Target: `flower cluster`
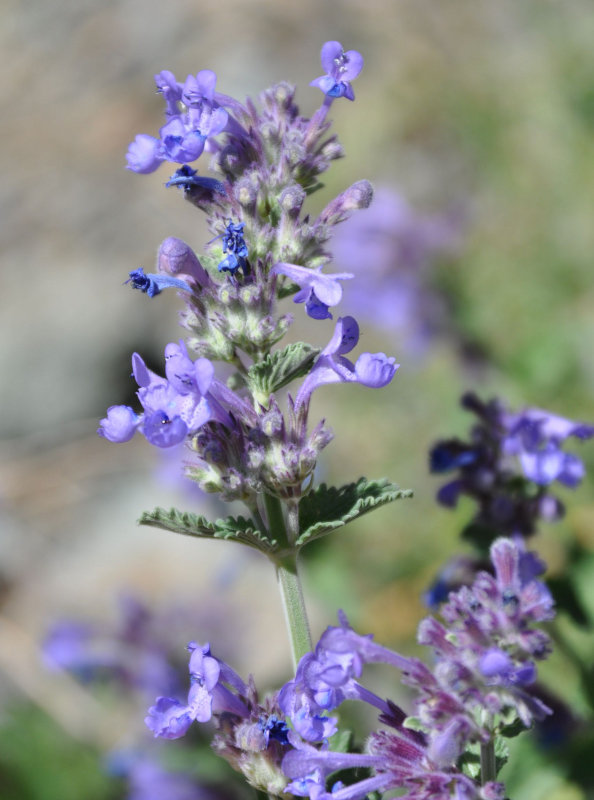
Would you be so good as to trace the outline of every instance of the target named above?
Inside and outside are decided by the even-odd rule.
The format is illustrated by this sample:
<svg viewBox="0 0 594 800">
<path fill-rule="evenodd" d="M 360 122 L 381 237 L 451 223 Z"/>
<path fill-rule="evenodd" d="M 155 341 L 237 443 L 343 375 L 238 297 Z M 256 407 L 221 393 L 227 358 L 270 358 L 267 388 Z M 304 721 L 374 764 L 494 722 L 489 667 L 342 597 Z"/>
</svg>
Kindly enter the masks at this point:
<svg viewBox="0 0 594 800">
<path fill-rule="evenodd" d="M 260 108 L 250 100 L 243 104 L 216 91 L 216 74 L 206 69 L 180 83 L 169 70 L 154 76 L 164 101 L 166 122 L 157 138 L 140 134 L 128 151 L 128 168 L 139 173 L 153 172 L 163 160 L 181 164 L 167 185 L 179 187 L 187 199 L 206 213 L 212 237 L 200 259 L 189 244 L 170 236 L 159 248 L 155 273 L 134 269 L 126 282 L 153 298 L 168 288 L 176 289 L 186 305 L 180 319 L 189 334 L 186 340 L 166 345 L 164 378 L 148 369 L 140 354 L 133 354 L 132 365 L 141 410 L 119 405 L 110 407 L 98 430 L 110 442 L 126 442 L 138 431 L 153 445 L 164 449 L 187 443 L 186 473 L 204 490 L 220 492 L 225 500 L 239 499 L 256 509 L 264 491 L 282 498 L 298 499 L 314 470 L 320 451 L 332 437 L 321 422 L 308 432 L 309 401 L 314 388 L 330 382 L 357 382 L 376 389 L 390 383 L 397 368 L 395 359 L 382 354 L 362 353 L 354 364 L 344 357 L 357 343 L 360 329 L 352 317 L 339 318 L 332 340 L 321 353 L 308 345 L 300 349 L 301 357 L 290 348 L 272 353 L 272 348 L 284 337 L 293 317 L 278 313 L 279 301 L 291 294 L 313 320 L 329 319 L 342 297 L 342 281 L 353 275 L 323 270 L 331 258 L 327 245 L 334 227 L 371 202 L 372 190 L 368 181 L 359 181 L 331 201 L 313 221 L 303 208 L 306 196 L 318 187 L 318 177 L 342 151 L 335 137 L 327 137 L 326 111 L 337 97 L 354 98 L 350 82 L 359 74 L 364 61 L 357 51 L 344 51 L 338 42 L 327 42 L 322 49 L 322 63 L 328 74 L 312 83 L 326 94 L 321 109 L 309 119 L 302 116 L 294 101 L 295 89 L 282 82 L 260 96 Z M 274 393 L 295 377 L 306 376 L 284 415 Z M 206 150 L 212 155 L 211 166 L 220 178 L 200 177 L 191 165 Z M 214 361 L 227 362 L 235 371 L 229 386 L 216 378 Z"/>
<path fill-rule="evenodd" d="M 439 441 L 430 453 L 431 471 L 437 474 L 459 470 L 459 475 L 440 489 L 437 496 L 438 502 L 447 507 L 455 507 L 461 494 L 469 496 L 478 504 L 478 509 L 466 535 L 487 542 L 502 534 L 527 536 L 533 533 L 538 519 L 555 520 L 563 515 L 564 510 L 560 501 L 547 489 L 555 481 L 574 489 L 584 476 L 584 464 L 575 454 L 565 452 L 562 447 L 569 436 L 582 440 L 594 437 L 594 426 L 571 421 L 540 409 L 530 408 L 518 413 L 510 413 L 497 399 L 483 403 L 476 395 L 469 393 L 462 397 L 462 406 L 478 416 L 478 423 L 472 428 L 469 442 L 457 438 Z"/>
<path fill-rule="evenodd" d="M 266 697 L 260 704 L 253 680 L 246 684 L 230 666 L 212 655 L 208 644 L 202 646 L 193 641 L 187 645 L 190 652 L 189 668 L 191 684 L 185 703 L 170 697 L 158 697 L 154 706 L 149 709 L 145 722 L 156 738 L 175 739 L 184 736 L 194 721 L 204 723 L 214 719 L 217 730 L 212 747 L 237 770 L 244 774 L 250 785 L 274 795 L 281 794 L 288 782 L 280 767 L 283 757 L 290 748 L 291 732 L 280 710 L 275 696 Z"/>
<path fill-rule="evenodd" d="M 120 599 L 120 619 L 116 625 L 93 623 L 66 619 L 55 623 L 46 634 L 43 644 L 44 659 L 49 668 L 66 670 L 86 683 L 108 679 L 119 684 L 128 692 L 132 689 L 154 691 L 156 687 L 168 687 L 172 691 L 176 689 L 179 683 L 176 669 L 170 657 L 173 636 L 178 632 L 178 626 L 172 626 L 170 621 L 155 616 L 145 604 L 127 594 Z"/>
<path fill-rule="evenodd" d="M 550 649 L 548 635 L 533 625 L 553 617 L 553 602 L 545 585 L 538 579 L 542 565 L 520 545 L 508 539 L 498 539 L 490 549 L 494 575 L 482 571 L 471 586 L 452 593 L 440 612 L 445 624 L 430 616 L 419 625 L 418 642 L 431 648 L 435 660 L 431 668 L 417 658 L 407 658 L 375 643 L 371 637 L 356 634 L 341 615 L 340 626 L 327 628 L 313 652 L 301 659 L 295 679 L 281 690 L 278 702 L 304 740 L 284 757 L 283 768 L 292 781 L 287 791 L 314 799 L 357 800 L 374 791 L 405 788 L 407 798 L 502 798 L 504 788 L 491 780 L 481 788 L 458 768 L 458 761 L 470 743 L 488 746 L 497 732 L 517 718 L 525 726 L 551 712 L 531 691 L 536 677 L 535 661 L 545 658 Z M 363 701 L 380 710 L 380 721 L 388 727 L 370 734 L 365 754 L 339 753 L 309 744 L 333 734 L 335 720 L 327 715 L 347 699 Z M 416 692 L 414 719 L 409 719 L 392 701 L 382 699 L 358 683 L 365 663 L 386 662 L 401 672 L 403 681 Z M 349 786 L 336 785 L 328 793 L 325 780 L 336 771 L 366 766 L 373 775 Z"/>
</svg>

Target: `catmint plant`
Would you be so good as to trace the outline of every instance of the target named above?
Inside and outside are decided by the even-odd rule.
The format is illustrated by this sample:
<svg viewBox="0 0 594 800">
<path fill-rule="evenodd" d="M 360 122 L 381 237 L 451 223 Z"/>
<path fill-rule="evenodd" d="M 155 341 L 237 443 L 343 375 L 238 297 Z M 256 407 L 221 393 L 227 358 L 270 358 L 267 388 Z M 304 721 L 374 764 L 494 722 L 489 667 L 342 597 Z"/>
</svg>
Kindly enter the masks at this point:
<svg viewBox="0 0 594 800">
<path fill-rule="evenodd" d="M 169 237 L 158 248 L 155 272 L 133 269 L 125 283 L 154 303 L 161 292 L 175 289 L 183 306 L 180 317 L 184 336 L 164 347 L 164 365 L 154 373 L 138 352 L 131 356 L 138 405 L 111 405 L 97 432 L 110 442 L 125 443 L 138 434 L 160 450 L 184 447 L 183 472 L 203 491 L 243 504 L 244 513 L 213 521 L 191 511 L 157 509 L 143 513 L 139 522 L 194 537 L 231 540 L 258 550 L 272 562 L 278 577 L 296 675 L 279 691 L 262 696 L 251 676 L 244 680 L 204 640 L 189 642 L 187 684 L 158 694 L 144 721 L 155 738 L 180 739 L 207 722 L 217 729 L 211 746 L 254 786 L 270 796 L 308 796 L 313 800 L 357 800 L 371 793 L 402 789 L 409 800 L 440 798 L 502 800 L 505 791 L 498 779 L 497 745 L 512 726 L 527 727 L 551 711 L 535 690 L 536 663 L 550 653 L 549 639 L 539 625 L 554 616 L 551 595 L 539 578 L 543 565 L 515 534 L 528 534 L 535 514 L 556 513 L 545 490 L 530 498 L 503 463 L 509 457 L 518 457 L 528 478 L 541 487 L 555 479 L 573 486 L 581 477 L 580 463 L 559 448 L 566 436 L 589 437 L 594 430 L 535 410 L 514 416 L 496 406 L 470 402 L 483 421 L 470 446 L 453 439 L 436 445 L 431 462 L 437 471 L 462 470 L 462 477 L 440 491 L 440 500 L 451 505 L 462 492 L 477 498 L 489 523 L 506 497 L 513 497 L 508 515 L 490 541 L 490 565 L 449 596 L 441 609 L 442 622 L 430 617 L 421 623 L 417 640 L 432 649 L 432 664 L 394 652 L 353 631 L 343 614 L 313 648 L 300 581 L 299 560 L 301 548 L 379 506 L 412 495 L 389 481 L 359 478 L 339 488 L 316 483 L 316 464 L 333 437 L 324 420 L 310 418 L 312 393 L 332 383 L 358 383 L 377 390 L 391 384 L 399 365 L 383 352 L 352 355 L 359 343 L 359 324 L 353 316 L 340 315 L 339 304 L 354 282 L 354 273 L 333 269 L 330 243 L 334 228 L 372 203 L 372 186 L 364 179 L 345 189 L 315 216 L 307 209 L 308 197 L 321 188 L 320 177 L 343 152 L 327 117 L 334 101 L 355 98 L 352 83 L 364 67 L 361 54 L 332 40 L 321 47 L 322 75 L 310 83 L 324 94 L 320 107 L 308 118 L 296 104 L 294 87 L 283 81 L 244 103 L 217 91 L 217 75 L 207 68 L 181 82 L 167 69 L 154 77 L 164 103 L 164 122 L 157 135 L 139 134 L 128 148 L 127 168 L 140 175 L 167 168 L 166 186 L 205 215 L 210 238 L 202 244 Z M 383 727 L 371 733 L 363 752 L 340 752 L 331 744 L 340 724 L 334 710 L 351 699 L 373 706 Z M 381 661 L 396 669 L 413 696 L 409 714 L 360 683 L 364 665 Z M 284 342 L 294 318 L 285 304 L 290 297 L 314 328 L 333 320 L 323 349 L 306 342 Z M 484 501 L 484 476 L 498 489 L 498 503 Z M 366 776 L 330 782 L 333 773 L 365 769 Z"/>
<path fill-rule="evenodd" d="M 321 108 L 310 119 L 300 114 L 293 87 L 283 82 L 244 103 L 216 91 L 216 73 L 205 69 L 181 83 L 166 69 L 154 77 L 165 104 L 165 122 L 157 137 L 140 134 L 130 146 L 126 161 L 130 171 L 145 174 L 172 162 L 177 168 L 166 184 L 204 213 L 212 235 L 199 257 L 191 245 L 170 236 L 159 246 L 155 273 L 132 269 L 126 282 L 153 299 L 164 290 L 175 289 L 185 305 L 180 318 L 187 335 L 165 347 L 162 373 L 150 371 L 138 352 L 131 357 L 140 408 L 112 405 L 98 430 L 110 442 L 126 442 L 138 433 L 159 449 L 186 444 L 185 472 L 201 489 L 244 504 L 248 515 L 211 522 L 198 515 L 160 509 L 144 514 L 140 522 L 195 536 L 233 539 L 264 552 L 275 564 L 287 612 L 295 660 L 311 647 L 298 576 L 297 559 L 301 546 L 373 508 L 409 494 L 391 483 L 360 481 L 338 490 L 315 485 L 314 472 L 320 452 L 333 438 L 324 422 L 309 420 L 311 392 L 327 383 L 356 382 L 376 389 L 390 384 L 399 365 L 383 353 L 361 353 L 354 363 L 344 356 L 356 347 L 360 331 L 354 317 L 338 317 L 329 345 L 321 350 L 303 341 L 281 345 L 293 319 L 281 306 L 286 296 L 303 305 L 313 325 L 333 317 L 350 274 L 331 272 L 328 243 L 334 227 L 371 202 L 372 188 L 368 181 L 359 181 L 336 197 L 314 219 L 305 209 L 306 198 L 320 187 L 319 177 L 343 151 L 325 118 L 332 103 L 339 98 L 354 99 L 351 81 L 362 71 L 363 57 L 356 51 L 344 51 L 338 42 L 327 42 L 322 49 L 322 64 L 328 74 L 312 82 L 325 93 Z M 208 153 L 214 177 L 198 175 L 195 162 Z M 216 361 L 232 366 L 233 376 L 225 381 L 217 377 Z M 333 498 L 337 490 L 346 501 L 337 516 Z M 284 399 L 280 390 L 302 380 Z"/>
</svg>

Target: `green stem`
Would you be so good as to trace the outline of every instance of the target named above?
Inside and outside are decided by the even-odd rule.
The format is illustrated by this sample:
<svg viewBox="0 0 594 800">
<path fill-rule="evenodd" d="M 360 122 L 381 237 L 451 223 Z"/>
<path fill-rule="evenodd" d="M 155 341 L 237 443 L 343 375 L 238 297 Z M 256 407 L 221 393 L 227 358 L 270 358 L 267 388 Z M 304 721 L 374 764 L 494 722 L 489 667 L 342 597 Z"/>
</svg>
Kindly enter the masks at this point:
<svg viewBox="0 0 594 800">
<path fill-rule="evenodd" d="M 294 528 L 298 521 L 295 515 L 295 509 L 291 507 L 288 517 L 289 526 L 286 524 L 280 499 L 270 495 L 264 495 L 264 501 L 268 525 L 268 531 L 271 538 L 276 539 L 282 549 L 285 549 L 285 555 L 276 563 L 277 577 L 283 605 L 292 654 L 293 664 L 295 668 L 303 655 L 312 650 L 312 642 L 298 568 L 298 558 L 294 543 L 297 537 Z"/>
<path fill-rule="evenodd" d="M 293 665 L 295 669 L 301 657 L 313 649 L 312 641 L 298 569 L 297 556 L 295 555 L 290 558 L 285 558 L 282 563 L 277 566 L 277 577 L 281 594 L 292 651 Z"/>
<path fill-rule="evenodd" d="M 481 779 L 481 785 L 485 785 L 488 781 L 495 781 L 497 776 L 496 767 L 495 749 L 494 744 L 494 739 L 492 739 L 486 744 L 481 744 L 480 755 Z"/>
</svg>

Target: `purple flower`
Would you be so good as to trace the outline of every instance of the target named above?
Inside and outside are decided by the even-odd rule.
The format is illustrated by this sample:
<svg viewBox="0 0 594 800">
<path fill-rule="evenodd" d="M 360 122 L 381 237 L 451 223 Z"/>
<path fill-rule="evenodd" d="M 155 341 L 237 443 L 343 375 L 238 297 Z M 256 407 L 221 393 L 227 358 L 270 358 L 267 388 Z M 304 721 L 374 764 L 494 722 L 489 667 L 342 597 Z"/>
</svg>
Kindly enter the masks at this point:
<svg viewBox="0 0 594 800">
<path fill-rule="evenodd" d="M 145 757 L 135 761 L 128 770 L 128 778 L 130 790 L 127 800 L 169 800 L 213 800 L 213 795 L 206 789 L 197 785 L 187 773 L 166 770 L 161 766 Z"/>
<path fill-rule="evenodd" d="M 296 396 L 295 409 L 308 404 L 313 391 L 321 385 L 338 382 L 356 382 L 372 388 L 382 388 L 390 382 L 399 366 L 393 357 L 388 357 L 383 353 L 362 353 L 354 364 L 343 356 L 357 345 L 359 337 L 359 326 L 353 317 L 347 316 L 338 320 L 331 340 L 321 353 L 309 374 L 305 379 Z"/>
<path fill-rule="evenodd" d="M 506 423 L 508 434 L 503 443 L 504 453 L 518 455 L 525 476 L 539 485 L 547 485 L 556 480 L 569 487 L 574 488 L 581 482 L 585 473 L 584 465 L 576 455 L 561 451 L 561 445 L 569 436 L 584 440 L 594 437 L 594 426 L 575 422 L 543 410 L 534 408 L 530 408 L 518 414 L 507 416 Z"/>
<path fill-rule="evenodd" d="M 191 293 L 191 288 L 186 281 L 167 275 L 152 274 L 152 273 L 145 274 L 143 268 L 141 267 L 129 273 L 129 279 L 124 283 L 131 283 L 133 289 L 137 289 L 147 294 L 151 298 L 160 293 L 165 288 L 177 288 Z"/>
<path fill-rule="evenodd" d="M 128 441 L 136 430 L 140 430 L 150 443 L 158 447 L 173 447 L 198 430 L 208 421 L 216 420 L 229 427 L 233 427 L 233 423 L 223 404 L 227 405 L 238 415 L 246 414 L 252 419 L 254 411 L 232 391 L 214 378 L 214 367 L 208 359 L 200 358 L 193 362 L 189 357 L 184 342 L 180 339 L 180 343 L 169 343 L 165 348 L 166 378 L 161 377 L 147 369 L 143 360 L 136 352 L 132 358 L 133 374 L 139 387 L 137 394 L 145 413 L 137 416 L 128 406 L 114 406 L 109 409 L 107 417 L 101 421 L 98 433 L 111 441 L 119 442 Z"/>
<path fill-rule="evenodd" d="M 159 166 L 164 159 L 162 152 L 161 142 L 157 139 L 151 136 L 144 134 L 138 134 L 135 139 L 129 146 L 126 157 L 127 161 L 127 168 L 139 174 L 146 174 L 154 172 Z"/>
<path fill-rule="evenodd" d="M 418 659 L 404 657 L 354 632 L 341 614 L 339 626 L 326 629 L 313 652 L 305 655 L 299 663 L 295 678 L 280 691 L 279 703 L 303 738 L 314 742 L 315 714 L 336 708 L 343 700 L 361 700 L 380 710 L 380 721 L 390 729 L 371 733 L 365 754 L 339 753 L 297 742 L 283 760 L 283 770 L 292 781 L 287 790 L 317 800 L 359 800 L 372 790 L 407 789 L 409 798 L 502 798 L 503 786 L 493 783 L 482 788 L 458 771 L 457 762 L 469 744 L 485 744 L 493 738 L 500 714 L 513 720 L 514 715 L 527 727 L 551 711 L 530 689 L 536 677 L 535 661 L 546 657 L 549 651 L 548 637 L 533 624 L 552 618 L 552 603 L 547 588 L 536 578 L 543 564 L 524 551 L 523 544 L 500 538 L 490 549 L 495 576 L 482 571 L 471 585 L 451 593 L 441 612 L 445 624 L 430 616 L 419 627 L 418 641 L 433 650 L 433 665 L 430 669 Z M 422 729 L 414 731 L 404 726 L 406 713 L 389 700 L 382 700 L 359 683 L 365 664 L 377 662 L 387 663 L 402 672 L 402 681 L 418 693 L 413 713 Z M 327 793 L 325 780 L 335 771 L 366 766 L 373 775 L 348 787 L 336 786 Z M 309 729 L 305 713 L 311 717 Z"/>
<path fill-rule="evenodd" d="M 461 222 L 458 214 L 426 215 L 411 207 L 407 199 L 392 188 L 380 187 L 375 189 L 372 203 L 335 229 L 330 245 L 334 261 L 338 267 L 363 277 L 351 299 L 355 315 L 368 321 L 376 327 L 398 338 L 416 356 L 426 352 L 429 344 L 437 337 L 459 337 L 452 320 L 447 299 L 436 281 L 438 267 L 441 260 L 450 258 L 460 250 Z"/>
<path fill-rule="evenodd" d="M 526 536 L 533 534 L 538 519 L 555 520 L 564 514 L 561 502 L 547 492 L 547 487 L 556 480 L 572 488 L 578 485 L 584 474 L 584 465 L 577 456 L 562 449 L 567 438 L 572 437 L 582 440 L 594 437 L 594 426 L 574 422 L 542 410 L 530 408 L 518 413 L 509 412 L 498 399 L 482 402 L 475 394 L 467 393 L 462 398 L 462 406 L 478 416 L 478 423 L 473 425 L 468 442 L 457 439 L 442 440 L 433 447 L 430 454 L 431 471 L 438 473 L 459 470 L 456 478 L 440 488 L 437 498 L 442 505 L 455 507 L 461 495 L 469 495 L 478 505 L 478 509 L 465 534 L 472 539 L 475 529 L 484 544 L 484 536 L 490 534 L 493 539 L 502 533 Z"/>
<path fill-rule="evenodd" d="M 306 313 L 314 319 L 322 319 L 333 318 L 329 311 L 329 306 L 337 305 L 342 297 L 342 288 L 338 282 L 339 280 L 350 279 L 354 277 L 352 273 L 340 273 L 328 275 L 321 273 L 321 268 L 314 270 L 291 264 L 279 262 L 271 269 L 271 274 L 284 274 L 302 288 L 293 298 L 295 303 L 305 303 Z"/>
<path fill-rule="evenodd" d="M 116 627 L 101 623 L 91 624 L 67 620 L 58 622 L 51 627 L 43 642 L 43 653 L 48 666 L 67 670 L 85 682 L 100 679 L 118 683 L 128 692 L 132 689 L 148 689 L 153 693 L 156 687 L 172 689 L 178 687 L 177 671 L 168 660 L 168 641 L 159 630 L 158 622 L 144 605 L 128 596 L 121 598 L 122 620 Z"/>
<path fill-rule="evenodd" d="M 157 90 L 163 95 L 166 105 L 165 113 L 167 121 L 160 131 L 159 139 L 143 134 L 138 135 L 130 146 L 127 154 L 128 168 L 138 173 L 150 173 L 157 169 L 160 163 L 165 160 L 183 164 L 194 161 L 203 153 L 208 138 L 216 136 L 226 128 L 229 122 L 229 114 L 214 100 L 215 73 L 209 70 L 200 71 L 196 77 L 189 75 L 183 87 L 177 82 L 173 73 L 165 70 L 155 76 Z"/>
<path fill-rule="evenodd" d="M 175 76 L 170 70 L 164 70 L 154 76 L 157 91 L 162 94 L 166 104 L 166 108 L 165 113 L 168 118 L 180 114 L 180 102 L 182 98 L 182 86 L 176 81 Z"/>
<path fill-rule="evenodd" d="M 182 92 L 182 100 L 188 106 L 200 105 L 205 101 L 213 105 L 217 75 L 211 70 L 201 70 L 195 76 L 188 75 L 184 84 Z"/>
<path fill-rule="evenodd" d="M 321 62 L 326 74 L 312 81 L 309 86 L 319 87 L 325 95 L 332 98 L 345 97 L 351 101 L 355 99 L 354 93 L 349 81 L 356 79 L 362 69 L 364 61 L 362 56 L 359 52 L 352 50 L 345 52 L 338 41 L 328 41 L 323 46 L 321 52 Z"/>
<path fill-rule="evenodd" d="M 107 411 L 107 417 L 100 421 L 100 426 L 97 430 L 98 434 L 112 442 L 119 443 L 129 441 L 134 435 L 142 419 L 128 406 L 119 405 L 109 407 Z"/>
<path fill-rule="evenodd" d="M 303 738 L 309 741 L 320 741 L 335 733 L 335 719 L 326 716 L 327 712 L 336 708 L 346 699 L 364 700 L 385 713 L 389 713 L 390 709 L 386 702 L 359 684 L 358 679 L 361 675 L 364 664 L 374 662 L 388 663 L 401 669 L 408 669 L 411 663 L 401 656 L 373 642 L 371 637 L 358 635 L 350 626 L 341 611 L 339 615 L 340 627 L 329 626 L 321 637 L 313 653 L 308 653 L 300 660 L 294 680 L 286 684 L 279 693 L 279 706 L 284 713 L 290 716 L 295 728 Z"/>
<path fill-rule="evenodd" d="M 248 710 L 244 703 L 222 683 L 227 682 L 235 690 L 246 696 L 248 688 L 231 668 L 211 655 L 209 645 L 200 646 L 194 642 L 189 642 L 188 647 L 191 653 L 189 664 L 191 684 L 185 704 L 171 697 L 157 697 L 156 704 L 149 709 L 145 723 L 155 736 L 170 739 L 175 739 L 185 735 L 193 721 L 206 722 L 211 719 L 213 712 L 228 711 L 241 717 L 248 716 Z"/>
</svg>

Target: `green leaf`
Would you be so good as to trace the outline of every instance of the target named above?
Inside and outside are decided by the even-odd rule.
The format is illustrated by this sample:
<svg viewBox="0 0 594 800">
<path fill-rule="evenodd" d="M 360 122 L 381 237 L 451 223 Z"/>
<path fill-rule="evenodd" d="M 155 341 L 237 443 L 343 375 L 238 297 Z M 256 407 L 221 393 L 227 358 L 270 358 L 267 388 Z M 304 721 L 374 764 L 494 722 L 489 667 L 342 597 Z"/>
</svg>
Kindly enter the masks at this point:
<svg viewBox="0 0 594 800">
<path fill-rule="evenodd" d="M 301 500 L 299 508 L 300 535 L 296 543 L 299 547 L 321 537 L 376 508 L 399 499 L 412 497 L 412 490 L 402 489 L 387 480 L 369 481 L 362 477 L 357 482 L 340 487 L 328 487 L 322 484 Z"/>
<path fill-rule="evenodd" d="M 294 379 L 307 373 L 321 350 L 303 342 L 290 344 L 283 349 L 270 354 L 262 361 L 253 364 L 249 370 L 247 378 L 253 393 L 257 396 L 268 398 L 271 393 L 275 392 L 286 385 Z"/>
<path fill-rule="evenodd" d="M 479 743 L 473 742 L 468 745 L 465 751 L 459 760 L 459 766 L 464 774 L 475 780 L 481 779 L 481 767 L 480 760 L 481 748 Z M 509 758 L 509 748 L 506 743 L 501 737 L 497 736 L 494 741 L 495 759 L 495 767 L 497 776 Z"/>
<path fill-rule="evenodd" d="M 522 733 L 526 732 L 527 728 L 519 718 L 516 718 L 514 721 L 508 724 L 504 724 L 499 727 L 499 732 L 501 736 L 508 738 L 514 738 Z"/>
<path fill-rule="evenodd" d="M 351 730 L 340 730 L 329 739 L 329 747 L 332 752 L 347 753 L 351 747 L 353 735 Z"/>
<path fill-rule="evenodd" d="M 474 780 L 480 779 L 480 774 L 481 770 L 480 763 L 480 744 L 475 742 L 474 742 L 467 745 L 466 749 L 458 761 L 458 765 L 462 772 L 469 777 Z"/>
<path fill-rule="evenodd" d="M 296 294 L 301 288 L 296 284 L 290 282 L 286 283 L 279 287 L 277 283 L 277 296 L 280 301 L 285 298 Z"/>
<path fill-rule="evenodd" d="M 151 512 L 144 512 L 138 521 L 139 524 L 157 527 L 181 534 L 200 538 L 221 539 L 231 539 L 269 554 L 276 550 L 277 542 L 269 539 L 257 529 L 254 522 L 241 516 L 235 517 L 230 516 L 213 522 L 204 517 L 188 512 L 183 512 L 173 508 L 168 511 L 162 508 L 157 508 Z"/>
<path fill-rule="evenodd" d="M 498 775 L 500 771 L 509 759 L 509 747 L 506 741 L 498 736 L 495 739 L 495 748 L 496 770 L 496 774 Z"/>
</svg>

